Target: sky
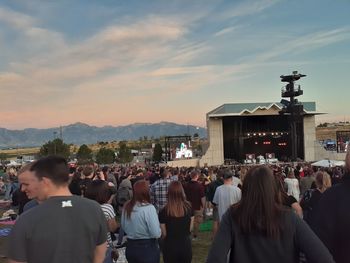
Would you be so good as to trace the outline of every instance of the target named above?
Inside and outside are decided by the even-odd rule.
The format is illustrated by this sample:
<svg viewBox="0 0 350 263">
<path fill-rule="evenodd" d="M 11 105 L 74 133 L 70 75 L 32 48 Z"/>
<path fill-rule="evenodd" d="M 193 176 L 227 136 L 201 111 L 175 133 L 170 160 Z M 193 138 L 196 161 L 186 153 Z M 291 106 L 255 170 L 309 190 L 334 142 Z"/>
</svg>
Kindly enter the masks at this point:
<svg viewBox="0 0 350 263">
<path fill-rule="evenodd" d="M 55 127 L 80 122 L 98 126 L 111 125 L 115 126 L 136 123 L 153 123 L 165 121 L 202 126 L 206 125 L 205 114 L 224 103 L 265 102 L 280 102 L 282 85 L 280 75 L 290 74 L 295 70 L 308 76 L 298 81 L 305 92 L 300 101 L 315 101 L 319 112 L 328 113 L 317 118 L 317 122 L 330 121 L 350 121 L 349 95 L 350 51 L 350 0 L 314 0 L 302 1 L 254 0 L 240 1 L 200 0 L 147 1 L 131 0 L 59 0 L 1 0 L 0 8 L 0 127 L 12 129 Z"/>
</svg>

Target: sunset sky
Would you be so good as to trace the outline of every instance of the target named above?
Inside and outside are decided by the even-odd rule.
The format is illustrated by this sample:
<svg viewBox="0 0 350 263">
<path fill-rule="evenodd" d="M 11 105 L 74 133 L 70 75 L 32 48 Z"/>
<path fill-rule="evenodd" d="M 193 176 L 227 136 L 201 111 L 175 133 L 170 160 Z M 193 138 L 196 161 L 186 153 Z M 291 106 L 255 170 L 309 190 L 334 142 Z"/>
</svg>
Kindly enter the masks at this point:
<svg viewBox="0 0 350 263">
<path fill-rule="evenodd" d="M 275 1 L 271 0 L 230 1 L 202 0 L 165 1 L 115 0 L 45 0 L 1 0 L 0 8 L 0 127 L 11 129 L 55 127 L 80 122 L 98 126 L 111 125 L 115 126 L 141 122 L 155 122 L 166 121 L 205 126 L 205 113 L 224 103 L 263 102 L 279 102 L 282 84 L 279 76 L 296 70 L 308 76 L 299 81 L 305 91 L 301 101 L 316 101 L 318 111 L 329 113 L 318 118 L 318 122 L 334 120 L 350 120 L 350 0 Z"/>
</svg>

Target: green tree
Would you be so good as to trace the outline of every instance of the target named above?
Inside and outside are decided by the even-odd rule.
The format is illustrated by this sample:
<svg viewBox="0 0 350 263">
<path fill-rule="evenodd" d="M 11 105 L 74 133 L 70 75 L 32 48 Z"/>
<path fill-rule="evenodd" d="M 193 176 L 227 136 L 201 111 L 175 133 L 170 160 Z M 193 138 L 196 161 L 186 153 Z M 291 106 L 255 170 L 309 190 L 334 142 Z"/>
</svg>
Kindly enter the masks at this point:
<svg viewBox="0 0 350 263">
<path fill-rule="evenodd" d="M 105 148 L 100 148 L 96 155 L 96 162 L 99 164 L 109 164 L 114 163 L 115 159 L 115 154 L 113 150 Z"/>
<path fill-rule="evenodd" d="M 79 163 L 82 164 L 90 163 L 92 160 L 92 151 L 87 145 L 83 144 L 84 145 L 81 145 L 77 152 L 76 156 Z"/>
<path fill-rule="evenodd" d="M 163 152 L 162 147 L 158 142 L 157 144 L 155 144 L 153 155 L 153 161 L 158 162 L 160 162 L 161 161 Z"/>
<path fill-rule="evenodd" d="M 41 147 L 39 152 L 39 156 L 42 157 L 50 155 L 56 155 L 61 156 L 67 159 L 69 157 L 70 153 L 70 149 L 69 145 L 64 143 L 60 138 L 57 138 L 52 141 L 50 141 L 45 144 Z"/>
<path fill-rule="evenodd" d="M 0 163 L 2 163 L 7 160 L 8 157 L 6 153 L 0 153 Z"/>
<path fill-rule="evenodd" d="M 119 151 L 118 158 L 119 162 L 124 163 L 129 163 L 133 160 L 133 156 L 130 149 L 129 149 L 124 141 L 121 141 L 119 144 Z"/>
</svg>

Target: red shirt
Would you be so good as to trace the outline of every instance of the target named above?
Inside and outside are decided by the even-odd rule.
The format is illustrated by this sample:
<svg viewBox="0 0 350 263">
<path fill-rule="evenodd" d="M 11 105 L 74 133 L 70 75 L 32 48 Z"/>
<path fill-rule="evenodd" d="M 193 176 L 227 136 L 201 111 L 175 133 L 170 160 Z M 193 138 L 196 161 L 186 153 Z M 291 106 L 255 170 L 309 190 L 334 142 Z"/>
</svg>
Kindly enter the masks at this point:
<svg viewBox="0 0 350 263">
<path fill-rule="evenodd" d="M 202 204 L 201 200 L 205 195 L 204 191 L 204 187 L 199 183 L 195 181 L 191 181 L 187 183 L 184 188 L 187 199 L 191 204 L 194 211 L 196 210 L 200 210 L 202 208 Z"/>
</svg>

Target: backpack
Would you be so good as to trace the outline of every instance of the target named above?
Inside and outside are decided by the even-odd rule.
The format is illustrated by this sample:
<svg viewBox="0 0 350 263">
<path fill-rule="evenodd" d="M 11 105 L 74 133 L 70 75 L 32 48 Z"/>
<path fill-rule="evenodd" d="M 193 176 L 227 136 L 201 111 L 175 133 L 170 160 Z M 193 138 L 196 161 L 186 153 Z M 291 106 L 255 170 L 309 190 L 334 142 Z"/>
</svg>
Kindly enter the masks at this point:
<svg viewBox="0 0 350 263">
<path fill-rule="evenodd" d="M 310 201 L 312 197 L 314 190 L 315 189 L 308 189 L 304 194 L 300 202 L 300 206 L 302 207 L 303 211 L 303 217 L 305 221 L 308 221 L 309 219 L 310 214 L 312 210 L 312 207 L 310 205 Z"/>
<path fill-rule="evenodd" d="M 305 203 L 307 205 L 311 198 L 314 190 L 312 189 L 310 189 L 306 191 L 303 196 L 301 202 Z"/>
<path fill-rule="evenodd" d="M 117 191 L 117 195 L 116 197 L 117 203 L 121 206 L 123 206 L 126 202 L 132 198 L 132 188 L 126 184 L 121 184 Z"/>
</svg>

